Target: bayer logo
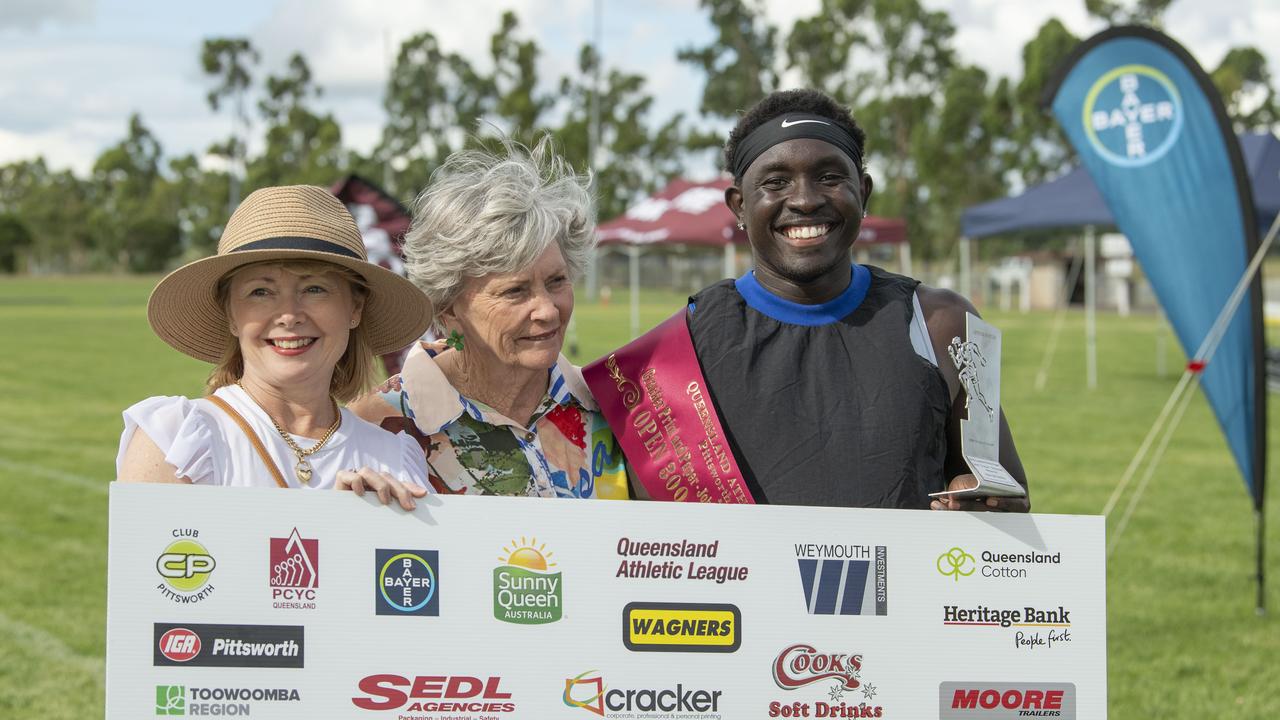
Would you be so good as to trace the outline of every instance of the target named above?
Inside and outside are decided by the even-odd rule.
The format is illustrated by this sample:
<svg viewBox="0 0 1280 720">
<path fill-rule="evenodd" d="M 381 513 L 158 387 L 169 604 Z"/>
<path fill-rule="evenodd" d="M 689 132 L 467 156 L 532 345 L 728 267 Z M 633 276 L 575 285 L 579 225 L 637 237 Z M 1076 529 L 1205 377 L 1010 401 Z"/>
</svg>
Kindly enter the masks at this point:
<svg viewBox="0 0 1280 720">
<path fill-rule="evenodd" d="M 1181 99 L 1175 86 L 1166 75 L 1149 66 L 1132 64 L 1114 68 L 1100 77 L 1093 85 L 1085 99 L 1082 118 L 1084 127 L 1092 147 L 1106 162 L 1123 167 L 1141 167 L 1160 159 L 1173 145 L 1182 131 L 1183 111 Z"/>
</svg>

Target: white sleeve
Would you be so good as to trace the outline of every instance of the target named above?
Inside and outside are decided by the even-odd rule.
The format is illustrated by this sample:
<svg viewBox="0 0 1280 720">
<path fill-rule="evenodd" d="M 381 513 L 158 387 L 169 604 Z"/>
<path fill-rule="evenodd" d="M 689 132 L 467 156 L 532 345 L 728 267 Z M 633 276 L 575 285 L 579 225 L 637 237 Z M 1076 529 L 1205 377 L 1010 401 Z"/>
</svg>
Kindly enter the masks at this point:
<svg viewBox="0 0 1280 720">
<path fill-rule="evenodd" d="M 396 437 L 400 444 L 401 454 L 401 480 L 422 486 L 427 489 L 430 494 L 435 492 L 428 479 L 428 468 L 424 451 L 415 438 L 403 432 L 397 432 Z"/>
<path fill-rule="evenodd" d="M 216 484 L 215 435 L 206 415 L 199 410 L 195 402 L 184 397 L 158 396 L 141 401 L 124 411 L 123 416 L 125 426 L 121 439 L 116 464 L 118 478 L 125 453 L 135 431 L 142 430 L 164 454 L 165 461 L 177 469 L 175 478 L 189 478 L 195 483 Z"/>
</svg>

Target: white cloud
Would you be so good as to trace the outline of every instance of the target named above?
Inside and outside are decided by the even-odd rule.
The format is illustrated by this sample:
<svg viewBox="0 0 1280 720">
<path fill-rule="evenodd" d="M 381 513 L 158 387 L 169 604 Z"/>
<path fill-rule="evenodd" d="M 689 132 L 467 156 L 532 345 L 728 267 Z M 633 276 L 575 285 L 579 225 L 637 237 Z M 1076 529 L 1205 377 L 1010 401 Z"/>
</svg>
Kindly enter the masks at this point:
<svg viewBox="0 0 1280 720">
<path fill-rule="evenodd" d="M 18 2 L 6 2 L 0 15 L 0 29 L 16 29 L 24 31 L 35 30 L 47 25 L 82 25 L 91 21 L 94 15 L 94 0 L 18 0 Z"/>
</svg>

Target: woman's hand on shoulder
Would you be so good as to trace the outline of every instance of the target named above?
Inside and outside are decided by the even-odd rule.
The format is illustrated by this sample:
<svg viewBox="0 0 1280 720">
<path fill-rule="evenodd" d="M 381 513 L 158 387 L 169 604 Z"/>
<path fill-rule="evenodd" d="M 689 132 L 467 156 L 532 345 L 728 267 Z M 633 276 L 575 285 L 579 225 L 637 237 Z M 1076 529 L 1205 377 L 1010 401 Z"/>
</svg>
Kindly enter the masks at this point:
<svg viewBox="0 0 1280 720">
<path fill-rule="evenodd" d="M 356 495 L 363 496 L 366 491 L 374 491 L 383 505 L 391 504 L 393 497 L 405 511 L 413 511 L 416 507 L 415 498 L 425 496 L 428 491 L 420 486 L 402 482 L 387 473 L 378 471 L 367 467 L 357 469 L 338 471 L 335 480 L 335 489 L 353 491 Z"/>
<path fill-rule="evenodd" d="M 372 390 L 347 404 L 347 408 L 362 419 L 375 425 L 380 425 L 385 418 L 402 416 L 400 410 L 386 401 L 385 395 L 389 393 L 399 393 L 401 389 L 401 379 L 399 375 L 394 375 Z"/>
</svg>

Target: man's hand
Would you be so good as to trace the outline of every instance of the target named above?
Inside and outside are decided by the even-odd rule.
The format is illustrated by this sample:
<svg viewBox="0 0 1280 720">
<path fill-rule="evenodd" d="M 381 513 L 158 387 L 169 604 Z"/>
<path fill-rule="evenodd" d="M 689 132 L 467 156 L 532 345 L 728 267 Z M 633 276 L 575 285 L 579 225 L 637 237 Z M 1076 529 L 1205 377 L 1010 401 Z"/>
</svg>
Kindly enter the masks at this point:
<svg viewBox="0 0 1280 720">
<path fill-rule="evenodd" d="M 977 512 L 983 511 L 1004 512 L 1020 512 L 1025 513 L 1030 511 L 1030 497 L 992 497 L 962 498 L 954 496 L 941 496 L 933 499 L 930 506 L 932 510 L 964 511 Z M 955 491 L 973 488 L 979 484 L 973 474 L 963 474 L 952 479 L 948 486 L 947 491 Z"/>
</svg>

